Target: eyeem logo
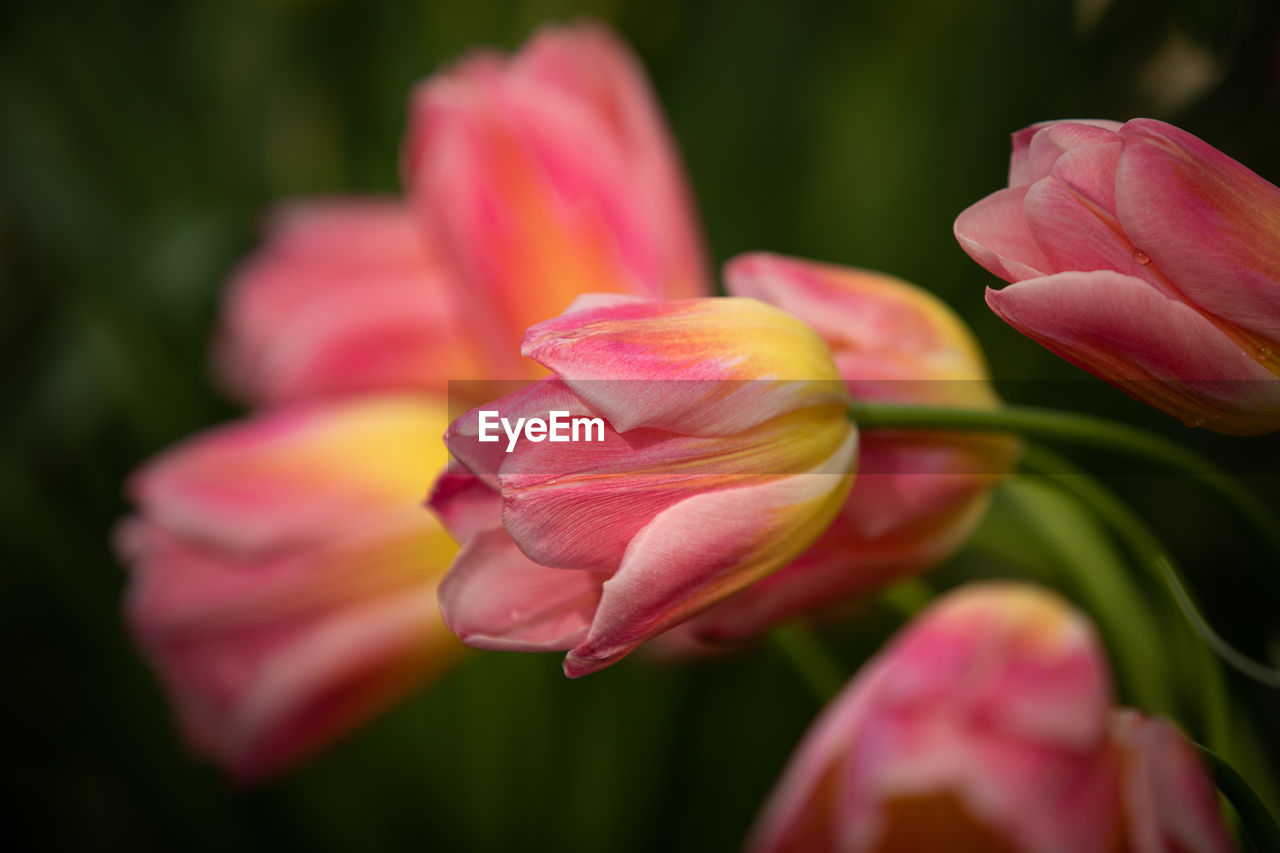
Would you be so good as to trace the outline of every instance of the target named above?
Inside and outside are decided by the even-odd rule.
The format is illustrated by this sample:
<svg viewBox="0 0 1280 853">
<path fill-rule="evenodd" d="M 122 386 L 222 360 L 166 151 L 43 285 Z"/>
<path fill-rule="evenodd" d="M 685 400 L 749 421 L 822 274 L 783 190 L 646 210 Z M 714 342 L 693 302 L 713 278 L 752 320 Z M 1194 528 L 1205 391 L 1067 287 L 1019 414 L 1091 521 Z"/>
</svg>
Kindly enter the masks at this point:
<svg viewBox="0 0 1280 853">
<path fill-rule="evenodd" d="M 568 410 L 553 410 L 548 412 L 549 421 L 537 417 L 529 418 L 519 417 L 514 425 L 496 410 L 480 410 L 478 424 L 478 441 L 483 442 L 497 442 L 501 438 L 497 431 L 500 424 L 508 439 L 507 453 L 512 452 L 523 430 L 525 439 L 537 443 L 546 440 L 554 442 L 604 441 L 604 422 L 602 418 L 571 417 Z M 596 430 L 596 439 L 592 438 L 592 427 Z M 583 435 L 580 439 L 580 428 Z"/>
</svg>

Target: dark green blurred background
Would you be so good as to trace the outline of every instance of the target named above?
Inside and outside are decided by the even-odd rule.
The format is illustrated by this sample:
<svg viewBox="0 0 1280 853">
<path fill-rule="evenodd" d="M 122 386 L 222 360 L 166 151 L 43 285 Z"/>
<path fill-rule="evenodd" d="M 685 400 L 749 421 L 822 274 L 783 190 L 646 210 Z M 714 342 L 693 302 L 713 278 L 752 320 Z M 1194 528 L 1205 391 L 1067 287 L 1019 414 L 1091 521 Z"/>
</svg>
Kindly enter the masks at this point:
<svg viewBox="0 0 1280 853">
<path fill-rule="evenodd" d="M 1190 432 L 1057 360 L 998 321 L 981 301 L 990 277 L 962 254 L 950 233 L 955 214 L 1004 182 L 1009 132 L 1039 119 L 1149 115 L 1175 121 L 1273 180 L 1280 179 L 1279 30 L 1276 5 L 1262 0 L 1044 0 L 877 0 L 863 3 L 633 2 L 386 2 L 195 0 L 184 3 L 123 1 L 8 5 L 0 15 L 0 369 L 4 384 L 0 506 L 0 623 L 9 657 L 0 748 L 7 781 L 1 842 L 60 849 L 733 849 L 817 706 L 796 677 L 769 649 L 723 664 L 669 669 L 632 661 L 578 683 L 562 678 L 558 656 L 476 655 L 461 669 L 279 783 L 243 792 L 184 756 L 163 697 L 123 631 L 118 604 L 124 576 L 108 550 L 110 526 L 125 512 L 120 481 L 137 462 L 175 440 L 236 413 L 210 386 L 205 352 L 222 282 L 253 241 L 263 207 L 289 195 L 398 192 L 397 151 L 409 86 L 478 41 L 514 48 L 539 21 L 589 15 L 613 22 L 643 57 L 685 156 L 716 262 L 747 249 L 769 249 L 890 271 L 941 293 L 979 332 L 1005 396 L 1020 402 L 1070 403 L 1151 426 L 1202 447 L 1273 497 L 1280 463 L 1275 440 L 1229 440 Z M 1182 553 L 1212 616 L 1236 640 L 1258 654 L 1273 610 L 1257 595 L 1237 530 L 1185 484 L 1124 472 L 1111 478 Z M 889 608 L 873 607 L 832 638 L 850 670 L 896 622 Z M 1233 679 L 1235 701 L 1274 757 L 1276 696 Z M 987 570 L 973 553 L 951 571 Z"/>
</svg>

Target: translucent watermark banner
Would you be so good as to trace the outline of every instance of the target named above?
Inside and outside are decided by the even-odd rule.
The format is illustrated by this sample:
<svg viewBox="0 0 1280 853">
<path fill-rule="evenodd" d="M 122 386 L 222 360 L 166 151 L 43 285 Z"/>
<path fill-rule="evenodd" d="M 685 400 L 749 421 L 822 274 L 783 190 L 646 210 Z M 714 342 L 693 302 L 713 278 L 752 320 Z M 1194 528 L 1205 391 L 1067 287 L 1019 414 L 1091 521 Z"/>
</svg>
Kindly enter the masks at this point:
<svg viewBox="0 0 1280 853">
<path fill-rule="evenodd" d="M 606 379 L 566 381 L 552 378 L 541 380 L 457 380 L 449 382 L 450 448 L 481 474 L 518 471 L 528 474 L 643 472 L 779 476 L 814 472 L 824 453 L 836 451 L 850 422 L 857 431 L 856 473 L 860 476 L 1006 476 L 1016 464 L 1022 442 L 1013 430 L 867 427 L 847 412 L 851 405 L 925 406 L 935 410 L 986 411 L 1006 407 L 988 381 L 875 379 L 846 383 L 823 380 L 697 380 Z M 1223 467 L 1245 476 L 1276 477 L 1280 467 L 1264 464 L 1264 458 L 1280 458 L 1280 439 L 1254 438 L 1243 444 L 1162 414 L 1093 379 L 996 382 L 1005 396 L 1052 405 L 1057 412 L 1092 414 L 1102 408 L 1108 415 L 1177 440 L 1210 448 Z M 1134 381 L 1129 394 L 1229 395 L 1242 400 L 1276 393 L 1278 383 Z M 1148 463 L 1087 449 L 1094 473 L 1158 474 Z"/>
</svg>

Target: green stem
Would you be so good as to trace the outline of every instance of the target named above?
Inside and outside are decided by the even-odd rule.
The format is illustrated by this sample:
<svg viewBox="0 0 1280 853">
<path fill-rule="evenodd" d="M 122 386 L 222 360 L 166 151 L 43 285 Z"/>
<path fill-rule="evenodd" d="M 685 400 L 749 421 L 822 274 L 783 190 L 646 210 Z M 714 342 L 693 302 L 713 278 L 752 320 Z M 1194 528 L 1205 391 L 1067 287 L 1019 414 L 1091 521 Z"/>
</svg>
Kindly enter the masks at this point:
<svg viewBox="0 0 1280 853">
<path fill-rule="evenodd" d="M 1210 750 L 1197 744 L 1198 750 L 1213 774 L 1217 786 L 1230 802 L 1240 818 L 1245 833 L 1259 851 L 1280 851 L 1280 827 L 1266 806 L 1251 787 L 1230 764 Z"/>
<path fill-rule="evenodd" d="M 849 409 L 850 417 L 863 429 L 914 429 L 1009 432 L 1029 437 L 1101 449 L 1143 460 L 1158 467 L 1183 473 L 1218 497 L 1225 506 L 1239 516 L 1257 535 L 1275 565 L 1280 565 L 1280 527 L 1273 516 L 1233 479 L 1210 461 L 1174 442 L 1144 430 L 1093 416 L 1036 407 L 1012 406 L 989 410 L 901 405 L 862 401 L 853 403 Z"/>
<path fill-rule="evenodd" d="M 770 632 L 770 638 L 773 644 L 789 662 L 820 703 L 824 704 L 838 693 L 846 680 L 846 674 L 838 662 L 809 626 L 800 622 L 794 622 L 777 628 Z"/>
</svg>

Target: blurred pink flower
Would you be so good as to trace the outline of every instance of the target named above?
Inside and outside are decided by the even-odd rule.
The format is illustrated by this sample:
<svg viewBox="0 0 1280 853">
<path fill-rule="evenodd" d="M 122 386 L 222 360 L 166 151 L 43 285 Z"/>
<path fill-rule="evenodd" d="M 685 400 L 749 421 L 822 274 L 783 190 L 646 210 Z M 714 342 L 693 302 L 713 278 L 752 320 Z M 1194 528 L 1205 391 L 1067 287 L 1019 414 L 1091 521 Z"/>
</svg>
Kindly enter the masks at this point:
<svg viewBox="0 0 1280 853">
<path fill-rule="evenodd" d="M 483 375 L 482 354 L 472 348 L 461 328 L 458 312 L 450 301 L 456 288 L 446 283 L 454 275 L 429 244 L 428 235 L 404 204 L 390 199 L 339 198 L 291 203 L 271 215 L 265 243 L 241 267 L 227 290 L 215 353 L 221 380 L 236 396 L 257 406 L 388 389 L 445 394 L 449 380 Z"/>
<path fill-rule="evenodd" d="M 1195 425 L 1230 434 L 1257 434 L 1280 427 L 1280 189 L 1194 136 L 1160 121 L 1137 118 L 1124 124 L 1104 121 L 1062 121 L 1035 125 L 1014 134 L 1008 186 L 964 210 L 954 224 L 960 245 L 983 266 L 1012 285 L 986 294 L 989 305 L 1008 323 L 1054 352 L 1150 404 Z"/>
<path fill-rule="evenodd" d="M 843 851 L 1003 850 L 1033 853 L 1219 851 L 1231 849 L 1214 790 L 1189 743 L 1169 723 L 1113 710 L 1109 673 L 1100 643 L 1087 619 L 1055 595 L 1024 583 L 971 584 L 936 601 L 857 675 L 810 730 L 769 799 L 747 848 L 755 853 Z"/>
<path fill-rule="evenodd" d="M 160 455 L 133 475 L 128 489 L 140 513 L 119 528 L 116 547 L 131 569 L 127 608 L 130 626 L 176 701 L 182 728 L 193 748 L 245 779 L 272 773 L 361 722 L 453 661 L 462 649 L 439 618 L 435 586 L 458 548 L 439 523 L 420 508 L 422 487 L 445 462 L 445 451 L 427 438 L 447 423 L 445 409 L 417 397 L 370 397 L 278 411 L 212 430 Z"/>
<path fill-rule="evenodd" d="M 851 494 L 827 532 L 792 564 L 692 619 L 686 629 L 710 641 L 730 641 L 749 637 L 793 616 L 831 610 L 892 581 L 932 568 L 958 550 L 981 519 L 993 488 L 1014 466 L 1018 445 L 1008 439 L 977 435 L 879 432 L 861 436 L 859 470 Z M 998 404 L 979 347 L 966 326 L 946 305 L 922 289 L 884 274 L 759 253 L 736 257 L 726 266 L 725 278 L 730 294 L 757 298 L 786 310 L 814 327 L 832 351 L 837 368 L 853 398 L 994 409 Z"/>
<path fill-rule="evenodd" d="M 447 437 L 450 451 L 465 469 L 455 467 L 437 484 L 431 504 L 465 545 L 441 587 L 441 606 L 450 627 L 470 646 L 510 650 L 569 650 L 564 671 L 572 678 L 609 666 L 644 641 L 789 562 L 823 531 L 847 495 L 856 454 L 856 431 L 847 416 L 848 398 L 825 345 L 806 324 L 757 300 L 730 298 L 654 301 L 623 297 L 590 297 L 560 317 L 530 328 L 523 351 L 556 374 L 520 392 L 480 407 L 455 421 Z M 598 417 L 602 422 L 601 442 L 482 442 L 482 409 L 513 421 L 521 417 Z"/>
</svg>

